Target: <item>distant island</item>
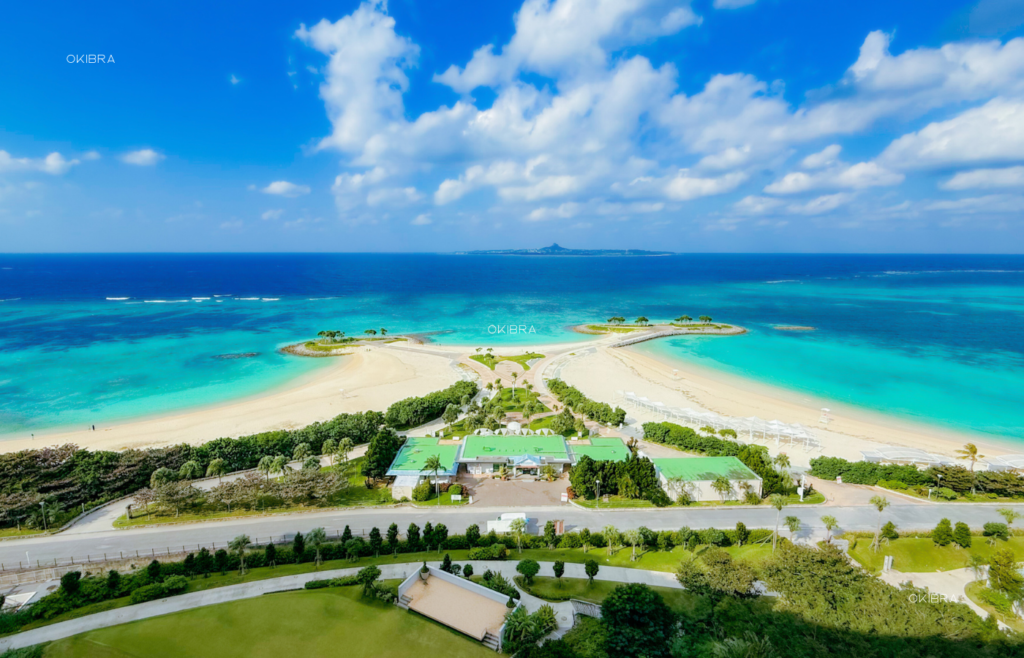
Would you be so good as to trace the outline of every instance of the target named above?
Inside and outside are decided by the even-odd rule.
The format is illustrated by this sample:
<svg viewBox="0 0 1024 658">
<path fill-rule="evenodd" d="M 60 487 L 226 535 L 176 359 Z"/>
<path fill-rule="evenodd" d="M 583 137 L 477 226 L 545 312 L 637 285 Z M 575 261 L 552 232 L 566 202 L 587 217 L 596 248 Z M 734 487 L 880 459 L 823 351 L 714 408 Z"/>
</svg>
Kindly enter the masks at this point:
<svg viewBox="0 0 1024 658">
<path fill-rule="evenodd" d="M 502 255 L 525 256 L 663 256 L 674 255 L 674 252 L 640 250 L 636 249 L 576 249 L 564 248 L 556 243 L 547 247 L 536 249 L 518 249 L 484 250 L 461 252 L 454 252 L 458 255 Z"/>
</svg>

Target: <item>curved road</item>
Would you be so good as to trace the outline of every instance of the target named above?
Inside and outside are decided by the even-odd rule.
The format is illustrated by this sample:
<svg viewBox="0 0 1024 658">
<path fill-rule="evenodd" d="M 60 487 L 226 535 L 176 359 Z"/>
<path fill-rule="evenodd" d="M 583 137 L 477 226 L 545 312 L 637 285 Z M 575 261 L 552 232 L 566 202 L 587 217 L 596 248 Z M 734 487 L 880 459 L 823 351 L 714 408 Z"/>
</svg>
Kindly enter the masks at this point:
<svg viewBox="0 0 1024 658">
<path fill-rule="evenodd" d="M 677 529 L 684 526 L 730 528 L 740 521 L 750 528 L 775 526 L 777 512 L 771 507 L 669 508 L 658 510 L 587 510 L 571 505 L 529 508 L 475 507 L 438 509 L 402 507 L 332 511 L 118 530 L 99 528 L 92 532 L 64 533 L 52 536 L 0 541 L 0 561 L 7 569 L 26 561 L 26 551 L 32 563 L 63 562 L 72 557 L 83 562 L 87 556 L 94 560 L 104 555 L 111 558 L 124 554 L 172 551 L 224 545 L 237 535 L 246 534 L 257 543 L 265 543 L 271 536 L 277 541 L 288 540 L 298 531 L 305 532 L 316 527 L 324 527 L 331 537 L 349 525 L 354 534 L 367 533 L 375 526 L 384 531 L 392 522 L 397 523 L 403 535 L 408 525 L 443 522 L 451 533 L 461 533 L 468 525 L 477 524 L 486 532 L 486 521 L 511 510 L 528 514 L 532 532 L 537 532 L 549 520 L 564 520 L 566 531 L 584 527 L 597 531 L 609 524 L 622 530 L 646 526 L 654 530 Z M 894 505 L 883 512 L 883 521 L 892 520 L 900 530 L 924 530 L 933 528 L 941 518 L 965 522 L 976 528 L 990 521 L 1003 521 L 995 509 L 1006 505 L 945 503 L 925 505 Z M 798 536 L 802 538 L 823 538 L 825 530 L 819 518 L 827 513 L 837 518 L 841 530 L 873 531 L 878 523 L 878 513 L 870 506 L 794 506 L 784 509 L 782 516 L 797 516 L 806 526 Z M 1024 514 L 1024 505 L 1011 506 Z"/>
</svg>

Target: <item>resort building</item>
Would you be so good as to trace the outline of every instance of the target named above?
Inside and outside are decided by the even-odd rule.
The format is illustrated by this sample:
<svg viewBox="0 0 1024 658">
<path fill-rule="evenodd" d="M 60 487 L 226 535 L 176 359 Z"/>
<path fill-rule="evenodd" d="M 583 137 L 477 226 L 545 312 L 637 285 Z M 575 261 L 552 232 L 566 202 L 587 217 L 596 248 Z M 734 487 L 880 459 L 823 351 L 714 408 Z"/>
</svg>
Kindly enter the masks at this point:
<svg viewBox="0 0 1024 658">
<path fill-rule="evenodd" d="M 426 459 L 437 454 L 443 467 L 438 473 L 437 482 L 442 483 L 453 482 L 460 470 L 470 475 L 485 475 L 500 472 L 503 467 L 509 475 L 529 474 L 538 475 L 544 466 L 551 465 L 559 475 L 576 463 L 585 454 L 598 461 L 625 461 L 630 453 L 621 439 L 604 437 L 567 441 L 562 436 L 537 434 L 524 436 L 496 435 L 468 435 L 457 440 L 428 437 L 409 437 L 401 449 L 385 475 L 395 478 L 392 484 L 392 494 L 395 499 L 411 498 L 414 487 L 426 478 L 433 481 L 434 472 L 425 469 Z"/>
<path fill-rule="evenodd" d="M 386 476 L 395 478 L 392 484 L 392 494 L 395 499 L 412 498 L 412 491 L 421 480 L 427 478 L 433 481 L 435 473 L 425 469 L 427 458 L 437 455 L 444 469 L 437 472 L 437 481 L 441 483 L 451 482 L 458 470 L 457 458 L 462 444 L 453 441 L 427 437 L 411 437 L 406 440 L 386 474 Z"/>
<path fill-rule="evenodd" d="M 716 500 L 740 500 L 747 489 L 760 495 L 762 482 L 761 478 L 735 457 L 695 457 L 693 458 L 657 458 L 653 460 L 661 485 L 672 500 L 677 500 L 683 492 L 688 493 L 693 501 Z M 719 477 L 729 480 L 730 488 L 723 497 L 712 485 Z"/>
</svg>

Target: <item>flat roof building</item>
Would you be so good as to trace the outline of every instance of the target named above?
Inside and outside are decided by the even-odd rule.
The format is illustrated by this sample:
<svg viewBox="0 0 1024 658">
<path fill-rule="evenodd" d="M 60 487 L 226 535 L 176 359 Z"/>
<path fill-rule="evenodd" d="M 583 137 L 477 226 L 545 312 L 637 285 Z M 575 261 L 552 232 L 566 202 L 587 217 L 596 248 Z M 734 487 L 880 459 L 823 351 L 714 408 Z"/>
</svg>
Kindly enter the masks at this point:
<svg viewBox="0 0 1024 658">
<path fill-rule="evenodd" d="M 591 437 L 588 445 L 583 442 L 572 442 L 569 447 L 573 457 L 573 463 L 577 462 L 581 456 L 586 455 L 597 461 L 625 461 L 630 455 L 629 450 L 620 438 L 614 438 Z"/>
<path fill-rule="evenodd" d="M 658 458 L 652 459 L 662 486 L 671 499 L 677 500 L 684 491 L 695 501 L 710 500 L 721 497 L 725 500 L 740 500 L 747 489 L 761 495 L 761 478 L 737 458 L 730 456 L 725 457 Z M 723 496 L 712 488 L 712 483 L 721 476 L 730 481 L 730 490 Z"/>
<path fill-rule="evenodd" d="M 525 470 L 530 471 L 538 470 L 545 465 L 553 465 L 560 471 L 573 462 L 564 438 L 560 436 L 537 435 L 527 436 L 484 436 L 470 435 L 465 438 L 465 443 L 458 461 L 467 465 L 468 472 L 472 474 L 483 474 L 499 470 L 502 465 L 513 471 Z"/>
<path fill-rule="evenodd" d="M 434 479 L 435 472 L 424 470 L 427 459 L 435 455 L 439 457 L 443 469 L 436 474 L 438 482 L 449 482 L 457 473 L 459 466 L 457 459 L 462 446 L 457 443 L 429 437 L 409 437 L 399 451 L 385 476 L 396 478 L 392 484 L 392 496 L 397 500 L 412 497 L 412 490 L 424 478 Z"/>
</svg>

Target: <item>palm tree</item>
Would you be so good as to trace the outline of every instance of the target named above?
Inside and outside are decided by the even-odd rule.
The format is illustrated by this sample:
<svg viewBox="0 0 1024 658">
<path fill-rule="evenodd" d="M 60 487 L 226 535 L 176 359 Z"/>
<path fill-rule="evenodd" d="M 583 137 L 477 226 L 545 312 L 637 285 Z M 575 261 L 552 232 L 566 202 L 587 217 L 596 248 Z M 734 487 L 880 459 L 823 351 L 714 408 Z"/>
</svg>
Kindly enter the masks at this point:
<svg viewBox="0 0 1024 658">
<path fill-rule="evenodd" d="M 1010 508 L 1000 508 L 996 510 L 1004 519 L 1008 527 L 1012 526 L 1012 523 L 1022 517 L 1022 514 Z"/>
<path fill-rule="evenodd" d="M 320 331 L 316 334 L 320 340 L 321 341 L 318 342 L 323 343 L 325 338 L 329 335 L 330 332 L 326 331 Z"/>
<path fill-rule="evenodd" d="M 261 458 L 257 465 L 256 469 L 257 471 L 265 474 L 267 480 L 269 481 L 269 474 L 276 471 L 274 458 L 268 455 Z"/>
<path fill-rule="evenodd" d="M 646 326 L 649 321 L 650 320 L 646 317 L 644 316 L 640 316 L 636 319 L 635 324 L 638 324 L 642 326 Z"/>
<path fill-rule="evenodd" d="M 387 332 L 387 329 L 382 327 L 380 328 L 380 332 L 382 336 L 386 336 Z"/>
<path fill-rule="evenodd" d="M 440 501 L 439 492 L 438 473 L 445 468 L 444 467 L 438 455 L 430 455 L 425 461 L 421 471 L 432 471 L 434 475 L 435 493 L 437 497 L 437 504 L 439 505 Z"/>
<path fill-rule="evenodd" d="M 788 504 L 784 496 L 777 493 L 770 495 L 768 499 L 770 505 L 777 510 L 777 517 L 774 534 L 773 535 L 773 552 L 775 551 L 777 543 L 779 523 L 782 509 Z"/>
<path fill-rule="evenodd" d="M 602 533 L 607 543 L 608 551 L 608 555 L 610 556 L 617 541 L 619 536 L 619 533 L 616 527 L 612 525 L 607 525 L 602 529 Z"/>
<path fill-rule="evenodd" d="M 316 553 L 315 560 L 316 571 L 322 563 L 321 552 L 322 545 L 328 540 L 324 528 L 320 527 L 319 528 L 315 528 L 308 533 L 305 538 L 306 544 L 314 549 Z"/>
<path fill-rule="evenodd" d="M 692 318 L 690 316 L 686 315 L 682 315 L 674 320 L 678 323 L 683 324 L 687 324 L 691 322 L 692 322 Z"/>
<path fill-rule="evenodd" d="M 369 329 L 364 331 L 364 334 L 369 335 L 376 335 L 377 331 L 373 329 Z"/>
<path fill-rule="evenodd" d="M 321 446 L 321 454 L 329 457 L 329 465 L 334 466 L 335 455 L 337 451 L 337 442 L 333 439 L 326 439 Z"/>
<path fill-rule="evenodd" d="M 872 545 L 873 550 L 877 551 L 880 544 L 880 533 L 882 514 L 886 508 L 890 505 L 889 501 L 883 496 L 878 496 L 876 495 L 871 498 L 869 502 L 874 506 L 879 513 L 879 515 L 873 542 Z"/>
<path fill-rule="evenodd" d="M 281 472 L 283 475 L 287 467 L 288 459 L 283 455 L 277 455 L 274 459 L 272 465 L 273 468 L 272 472 Z"/>
<path fill-rule="evenodd" d="M 831 536 L 832 531 L 838 526 L 837 521 L 835 517 L 830 515 L 821 516 L 821 520 L 825 526 L 827 531 L 827 535 L 826 542 L 830 544 Z"/>
<path fill-rule="evenodd" d="M 630 544 L 632 548 L 631 561 L 636 561 L 636 547 L 640 540 L 640 534 L 638 530 L 628 530 L 622 533 L 622 537 L 624 541 Z"/>
<path fill-rule="evenodd" d="M 222 483 L 222 477 L 227 471 L 224 460 L 220 458 L 216 459 L 212 460 L 208 466 L 206 473 L 206 477 L 218 477 L 218 483 Z"/>
<path fill-rule="evenodd" d="M 523 409 L 522 415 L 528 422 L 528 428 L 532 430 L 532 423 L 531 418 L 534 412 L 534 406 L 532 400 L 526 403 Z"/>
<path fill-rule="evenodd" d="M 527 529 L 527 524 L 525 520 L 521 518 L 516 518 L 510 524 L 509 529 L 517 543 L 518 551 L 522 553 L 522 538 Z"/>
<path fill-rule="evenodd" d="M 791 533 L 791 541 L 795 541 L 795 537 L 801 526 L 801 522 L 799 518 L 794 516 L 787 516 L 785 520 L 785 524 Z"/>
<path fill-rule="evenodd" d="M 294 449 L 292 459 L 298 461 L 302 461 L 311 455 L 311 450 L 309 444 L 304 442 L 297 445 Z"/>
<path fill-rule="evenodd" d="M 712 482 L 711 486 L 714 491 L 720 495 L 723 503 L 725 502 L 725 497 L 732 489 L 732 483 L 726 476 L 719 476 Z"/>
<path fill-rule="evenodd" d="M 963 448 L 956 451 L 959 456 L 958 459 L 967 460 L 970 462 L 970 469 L 972 481 L 972 487 L 971 491 L 972 495 L 975 493 L 975 488 L 973 470 L 977 461 L 984 458 L 986 456 L 978 454 L 978 449 L 976 445 L 972 443 L 966 443 Z"/>
<path fill-rule="evenodd" d="M 348 462 L 348 456 L 354 446 L 352 439 L 344 436 L 338 444 L 337 449 L 337 454 L 339 458 L 339 465 L 343 466 L 347 466 Z"/>
<path fill-rule="evenodd" d="M 240 575 L 245 575 L 244 552 L 250 546 L 251 542 L 250 538 L 246 535 L 243 534 L 235 537 L 229 544 L 229 549 L 237 553 L 238 553 L 240 561 Z"/>
<path fill-rule="evenodd" d="M 512 372 L 511 376 L 513 381 L 512 400 L 514 405 L 516 399 L 515 390 L 515 386 L 518 376 L 518 372 Z"/>
<path fill-rule="evenodd" d="M 179 470 L 179 476 L 183 479 L 188 480 L 192 480 L 201 476 L 203 472 L 199 463 L 193 460 L 191 460 L 184 463 Z"/>
</svg>

